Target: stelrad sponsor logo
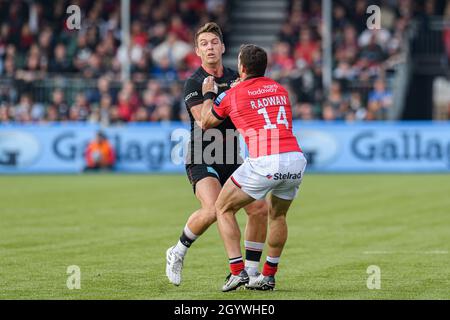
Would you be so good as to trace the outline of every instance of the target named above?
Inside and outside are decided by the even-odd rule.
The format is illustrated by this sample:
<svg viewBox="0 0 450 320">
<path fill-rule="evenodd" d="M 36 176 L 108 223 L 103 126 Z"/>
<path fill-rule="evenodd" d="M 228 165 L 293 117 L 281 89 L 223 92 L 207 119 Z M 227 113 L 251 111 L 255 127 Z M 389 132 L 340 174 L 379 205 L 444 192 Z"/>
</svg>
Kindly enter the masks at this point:
<svg viewBox="0 0 450 320">
<path fill-rule="evenodd" d="M 302 175 L 302 173 L 300 172 L 298 173 L 283 173 L 285 174 L 280 173 L 276 173 L 274 174 L 272 179 L 275 180 L 288 180 L 301 179 Z M 271 179 L 270 177 L 269 179 Z"/>
<path fill-rule="evenodd" d="M 40 154 L 41 148 L 39 142 L 31 135 L 25 132 L 15 131 L 7 131 L 5 132 L 0 132 L 0 166 L 10 168 L 23 168 L 32 165 L 36 161 Z"/>
</svg>

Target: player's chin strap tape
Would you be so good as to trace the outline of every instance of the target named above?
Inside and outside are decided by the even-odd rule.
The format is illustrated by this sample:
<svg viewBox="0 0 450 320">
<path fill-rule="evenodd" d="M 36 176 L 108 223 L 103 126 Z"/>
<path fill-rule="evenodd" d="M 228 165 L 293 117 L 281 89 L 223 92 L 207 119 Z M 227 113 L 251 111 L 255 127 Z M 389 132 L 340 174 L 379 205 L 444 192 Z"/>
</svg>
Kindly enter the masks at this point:
<svg viewBox="0 0 450 320">
<path fill-rule="evenodd" d="M 216 98 L 217 96 L 218 95 L 213 92 L 210 91 L 206 93 L 203 97 L 203 101 L 209 100 L 210 99 L 214 101 Z"/>
</svg>

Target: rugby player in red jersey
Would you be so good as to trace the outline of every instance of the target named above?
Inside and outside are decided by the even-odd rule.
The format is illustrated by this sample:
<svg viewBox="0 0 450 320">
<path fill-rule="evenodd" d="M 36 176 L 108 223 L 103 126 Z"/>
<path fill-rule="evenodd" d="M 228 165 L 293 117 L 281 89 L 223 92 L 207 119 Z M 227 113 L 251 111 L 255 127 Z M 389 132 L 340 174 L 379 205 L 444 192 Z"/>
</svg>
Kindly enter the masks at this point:
<svg viewBox="0 0 450 320">
<path fill-rule="evenodd" d="M 171 283 L 180 285 L 182 278 L 182 271 L 184 258 L 189 248 L 216 220 L 215 202 L 223 185 L 229 177 L 239 166 L 242 161 L 239 155 L 239 142 L 236 136 L 226 140 L 226 133 L 227 129 L 234 131 L 235 127 L 230 120 L 226 119 L 211 130 L 202 131 L 200 125 L 202 106 L 206 100 L 202 93 L 202 84 L 205 78 L 210 76 L 214 79 L 219 93 L 225 92 L 239 76 L 237 72 L 229 68 L 224 67 L 222 63 L 222 56 L 225 50 L 222 34 L 219 26 L 214 23 L 208 23 L 198 29 L 195 35 L 195 47 L 196 53 L 201 59 L 201 65 L 186 82 L 184 92 L 186 106 L 191 122 L 191 138 L 189 152 L 186 167 L 187 176 L 193 187 L 193 191 L 200 203 L 200 208 L 190 215 L 176 244 L 166 250 L 166 275 Z M 260 259 L 266 236 L 267 228 L 267 217 L 268 209 L 265 200 L 252 203 L 244 208 L 248 215 L 245 237 L 246 257 L 245 266 L 251 282 L 257 278 Z M 216 131 L 222 141 L 217 152 L 222 151 L 224 159 L 208 159 L 207 151 L 215 141 L 211 141 L 205 138 L 208 132 Z M 228 143 L 232 148 L 227 149 Z"/>
<path fill-rule="evenodd" d="M 216 209 L 219 232 L 224 243 L 229 259 L 231 273 L 228 277 L 222 289 L 224 292 L 234 290 L 243 285 L 250 289 L 269 290 L 275 288 L 275 275 L 283 248 L 287 238 L 286 214 L 299 189 L 306 166 L 306 160 L 292 131 L 292 114 L 287 91 L 277 82 L 264 76 L 267 64 L 267 53 L 261 48 L 254 45 L 243 45 L 239 51 L 238 66 L 241 82 L 229 90 L 219 95 L 215 100 L 209 99 L 202 107 L 201 125 L 204 129 L 216 126 L 229 117 L 245 140 L 249 151 L 249 156 L 239 168 L 232 174 L 223 187 L 216 202 Z M 262 272 L 254 283 L 249 284 L 249 279 L 244 267 L 240 244 L 240 232 L 235 213 L 241 208 L 250 204 L 256 200 L 264 199 L 269 192 L 271 192 L 269 200 L 269 225 L 267 258 Z M 208 77 L 204 82 L 202 89 L 204 96 L 213 97 L 209 92 L 214 92 L 214 78 Z"/>
</svg>

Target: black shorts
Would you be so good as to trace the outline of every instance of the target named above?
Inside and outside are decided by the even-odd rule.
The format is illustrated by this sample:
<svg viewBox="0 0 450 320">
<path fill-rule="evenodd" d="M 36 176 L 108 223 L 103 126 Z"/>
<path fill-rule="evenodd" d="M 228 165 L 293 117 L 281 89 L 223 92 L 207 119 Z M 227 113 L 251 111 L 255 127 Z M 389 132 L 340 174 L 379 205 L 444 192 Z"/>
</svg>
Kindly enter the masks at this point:
<svg viewBox="0 0 450 320">
<path fill-rule="evenodd" d="M 222 187 L 228 179 L 233 173 L 241 164 L 214 165 L 216 164 L 211 165 L 201 164 L 190 164 L 186 166 L 186 170 L 188 178 L 193 188 L 194 194 L 196 190 L 195 187 L 197 182 L 207 177 L 211 177 L 216 178 L 220 183 Z"/>
</svg>

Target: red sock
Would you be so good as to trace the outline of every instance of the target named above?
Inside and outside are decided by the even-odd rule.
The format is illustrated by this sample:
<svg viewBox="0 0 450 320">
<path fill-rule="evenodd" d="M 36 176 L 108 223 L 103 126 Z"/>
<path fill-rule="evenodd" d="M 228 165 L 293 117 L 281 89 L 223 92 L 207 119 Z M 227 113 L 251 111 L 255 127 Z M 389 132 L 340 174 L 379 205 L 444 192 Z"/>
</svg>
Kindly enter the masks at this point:
<svg viewBox="0 0 450 320">
<path fill-rule="evenodd" d="M 244 263 L 241 256 L 240 259 L 236 258 L 234 259 L 230 259 L 230 270 L 233 275 L 239 275 L 241 271 L 242 271 L 246 268 L 245 267 Z"/>
<path fill-rule="evenodd" d="M 270 263 L 266 261 L 264 264 L 263 268 L 262 273 L 264 276 L 274 276 L 276 274 L 277 270 L 277 265 L 270 265 Z"/>
</svg>

